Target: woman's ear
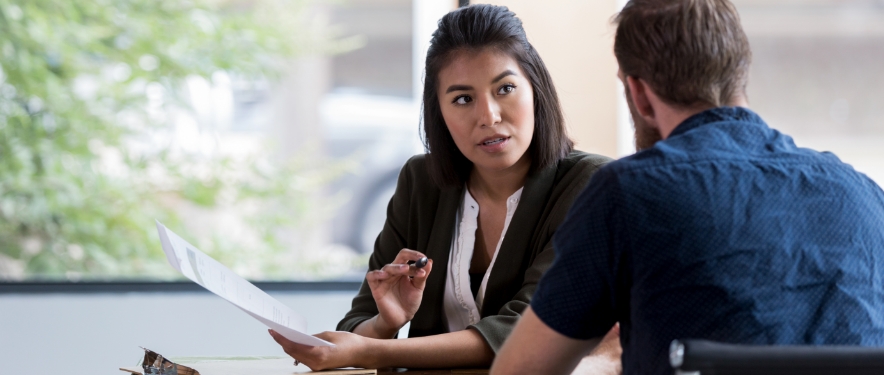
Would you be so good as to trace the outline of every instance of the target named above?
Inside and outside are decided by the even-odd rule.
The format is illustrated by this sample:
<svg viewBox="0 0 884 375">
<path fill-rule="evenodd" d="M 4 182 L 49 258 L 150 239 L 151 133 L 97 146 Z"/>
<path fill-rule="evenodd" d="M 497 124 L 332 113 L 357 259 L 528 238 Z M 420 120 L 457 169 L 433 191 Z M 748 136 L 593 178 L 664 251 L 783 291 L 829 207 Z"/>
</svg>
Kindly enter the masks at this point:
<svg viewBox="0 0 884 375">
<path fill-rule="evenodd" d="M 644 80 L 631 76 L 626 76 L 626 83 L 629 89 L 629 93 L 634 106 L 639 115 L 644 119 L 646 123 L 653 124 L 655 119 L 655 110 L 648 95 L 655 95 L 650 90 L 650 88 Z"/>
</svg>

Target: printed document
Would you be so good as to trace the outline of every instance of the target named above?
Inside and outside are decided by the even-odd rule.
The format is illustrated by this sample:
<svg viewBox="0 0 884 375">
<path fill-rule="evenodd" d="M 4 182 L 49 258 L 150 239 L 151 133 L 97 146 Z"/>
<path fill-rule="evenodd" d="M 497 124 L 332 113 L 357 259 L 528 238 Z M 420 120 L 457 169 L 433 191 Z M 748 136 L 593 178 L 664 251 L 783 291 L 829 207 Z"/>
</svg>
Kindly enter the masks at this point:
<svg viewBox="0 0 884 375">
<path fill-rule="evenodd" d="M 220 263 L 197 249 L 157 221 L 157 226 L 164 251 L 169 262 L 173 267 L 189 279 L 226 300 L 288 339 L 297 343 L 313 346 L 335 346 L 333 344 L 305 333 L 306 329 L 306 321 L 291 309 L 241 277 Z"/>
</svg>

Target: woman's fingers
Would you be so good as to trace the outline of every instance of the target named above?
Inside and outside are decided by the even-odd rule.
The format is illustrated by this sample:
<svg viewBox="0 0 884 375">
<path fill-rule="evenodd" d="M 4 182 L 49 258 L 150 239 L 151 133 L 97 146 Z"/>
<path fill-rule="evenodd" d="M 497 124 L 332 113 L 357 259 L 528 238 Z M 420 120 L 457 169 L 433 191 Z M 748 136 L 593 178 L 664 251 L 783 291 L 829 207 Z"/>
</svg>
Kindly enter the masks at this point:
<svg viewBox="0 0 884 375">
<path fill-rule="evenodd" d="M 622 353 L 622 348 L 620 342 L 620 330 L 619 323 L 615 323 L 611 330 L 604 336 L 596 348 L 594 348 L 592 352 L 593 354 L 607 356 L 619 360 Z"/>
<path fill-rule="evenodd" d="M 422 290 L 424 289 L 427 279 L 432 269 L 433 264 L 433 260 L 429 260 L 426 266 L 422 268 L 416 270 L 415 274 L 413 277 L 412 282 L 415 288 Z"/>
<path fill-rule="evenodd" d="M 289 340 L 273 330 L 268 330 L 273 339 L 281 346 L 286 354 L 299 361 L 310 368 L 315 371 L 324 369 L 328 367 L 326 363 L 328 359 L 327 347 L 317 347 L 299 344 Z"/>
<path fill-rule="evenodd" d="M 407 275 L 410 267 L 406 264 L 387 264 L 380 269 L 380 271 L 384 272 L 392 276 L 402 276 Z"/>
<path fill-rule="evenodd" d="M 392 263 L 397 264 L 404 264 L 408 262 L 406 261 L 412 260 L 416 261 L 427 256 L 422 253 L 414 250 L 408 249 L 401 249 Z"/>
<path fill-rule="evenodd" d="M 406 276 L 415 277 L 424 274 L 423 268 L 419 268 L 407 265 L 408 264 L 388 264 L 380 270 L 392 276 Z"/>
<path fill-rule="evenodd" d="M 397 265 L 388 265 L 383 268 L 379 270 L 369 271 L 366 275 L 366 279 L 371 287 L 377 287 L 381 283 L 389 281 L 394 281 L 399 276 L 403 276 L 397 272 L 393 272 Z"/>
<path fill-rule="evenodd" d="M 374 293 L 383 293 L 391 286 L 399 282 L 401 278 L 406 276 L 412 279 L 412 285 L 420 289 L 423 289 L 430 271 L 432 261 L 427 259 L 427 266 L 421 267 L 408 265 L 407 262 L 412 261 L 419 262 L 422 258 L 426 258 L 425 254 L 409 249 L 402 249 L 397 256 L 393 263 L 385 265 L 380 270 L 369 271 L 366 275 L 366 280 Z"/>
<path fill-rule="evenodd" d="M 420 268 L 403 264 L 389 264 L 376 271 L 372 271 L 367 274 L 367 278 L 371 280 L 382 281 L 391 279 L 402 276 L 417 277 L 425 277 L 427 273 L 426 271 L 427 267 Z"/>
<path fill-rule="evenodd" d="M 296 343 L 289 340 L 284 337 L 272 329 L 268 331 L 271 336 L 283 349 L 285 353 L 291 356 L 296 359 L 300 360 L 304 360 L 309 354 L 309 352 L 313 347 Z"/>
<path fill-rule="evenodd" d="M 385 293 L 389 289 L 392 284 L 387 281 L 393 278 L 393 276 L 383 271 L 378 270 L 374 271 L 369 271 L 366 275 L 366 280 L 374 293 L 379 293 L 377 292 Z"/>
</svg>

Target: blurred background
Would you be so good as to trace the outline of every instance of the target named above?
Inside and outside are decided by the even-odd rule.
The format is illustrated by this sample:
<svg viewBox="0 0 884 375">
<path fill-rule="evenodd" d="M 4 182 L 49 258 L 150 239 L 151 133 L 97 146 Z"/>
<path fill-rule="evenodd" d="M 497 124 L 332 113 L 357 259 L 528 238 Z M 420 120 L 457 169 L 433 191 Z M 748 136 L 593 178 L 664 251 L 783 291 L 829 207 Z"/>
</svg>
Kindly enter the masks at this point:
<svg viewBox="0 0 884 375">
<path fill-rule="evenodd" d="M 383 223 L 399 169 L 410 156 L 424 151 L 420 139 L 420 97 L 425 51 L 438 18 L 466 1 L 438 0 L 123 0 L 0 0 L 0 361 L 23 371 L 28 363 L 52 356 L 66 373 L 78 373 L 63 365 L 84 358 L 111 372 L 115 365 L 132 365 L 140 344 L 168 355 L 281 354 L 256 323 L 212 295 L 174 283 L 182 278 L 166 263 L 153 222 L 158 220 L 247 279 L 267 282 L 273 294 L 309 318 L 312 331 L 331 330 L 344 312 L 366 269 L 367 256 Z M 798 145 L 831 152 L 879 183 L 884 183 L 884 40 L 884 0 L 734 0 L 754 51 L 749 86 L 750 106 L 774 127 L 793 136 Z M 634 153 L 631 127 L 611 50 L 614 30 L 609 22 L 624 0 L 500 0 L 522 18 L 529 37 L 549 67 L 563 103 L 569 127 L 579 149 L 615 157 Z M 187 306 L 173 312 L 161 306 Z"/>
</svg>

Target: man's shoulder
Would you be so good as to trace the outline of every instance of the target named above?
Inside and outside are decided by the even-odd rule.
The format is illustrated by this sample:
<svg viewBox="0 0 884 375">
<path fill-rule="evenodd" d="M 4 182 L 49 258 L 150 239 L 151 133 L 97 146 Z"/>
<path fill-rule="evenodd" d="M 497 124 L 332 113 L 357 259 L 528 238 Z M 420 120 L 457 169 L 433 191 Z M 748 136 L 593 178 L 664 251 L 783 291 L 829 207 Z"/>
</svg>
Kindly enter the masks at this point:
<svg viewBox="0 0 884 375">
<path fill-rule="evenodd" d="M 721 165 L 762 167 L 768 165 L 790 165 L 800 167 L 825 166 L 853 169 L 830 152 L 822 152 L 796 146 L 791 137 L 761 123 L 754 123 L 735 121 L 724 122 L 710 123 L 659 142 L 651 148 L 640 151 L 611 163 L 608 167 L 620 173 L 655 173 L 660 170 L 673 171 L 685 170 L 692 171 L 701 171 L 705 169 L 721 169 Z"/>
<path fill-rule="evenodd" d="M 764 138 L 767 142 L 760 147 L 725 146 L 712 151 L 698 150 L 689 133 L 674 142 L 662 142 L 652 148 L 610 163 L 597 173 L 593 182 L 606 185 L 610 191 L 615 188 L 618 195 L 632 197 L 642 197 L 643 201 L 667 202 L 684 208 L 687 202 L 703 203 L 701 197 L 714 197 L 723 198 L 725 192 L 737 193 L 759 197 L 776 195 L 769 191 L 752 190 L 751 186 L 767 186 L 779 192 L 793 191 L 793 200 L 812 199 L 820 194 L 831 194 L 836 191 L 858 195 L 853 198 L 868 197 L 876 198 L 882 196 L 881 188 L 867 176 L 859 172 L 833 154 L 795 146 L 790 137 L 771 129 L 763 136 L 749 135 L 735 141 L 745 141 L 747 137 Z M 815 192 L 806 191 L 807 183 L 819 187 Z M 715 132 L 715 128 L 708 128 L 704 132 Z"/>
</svg>

